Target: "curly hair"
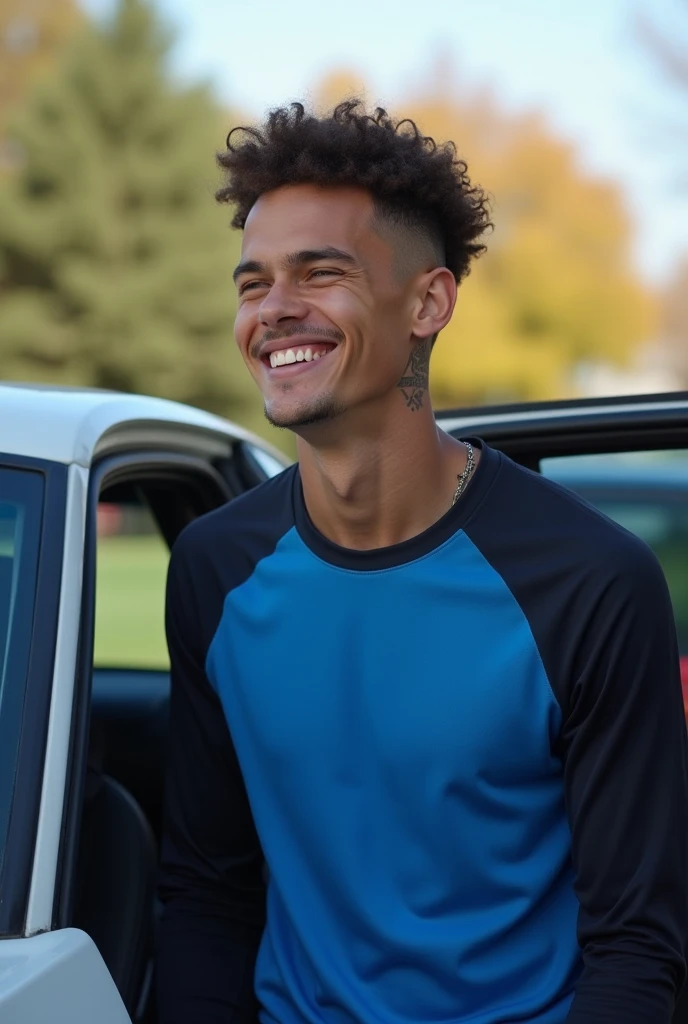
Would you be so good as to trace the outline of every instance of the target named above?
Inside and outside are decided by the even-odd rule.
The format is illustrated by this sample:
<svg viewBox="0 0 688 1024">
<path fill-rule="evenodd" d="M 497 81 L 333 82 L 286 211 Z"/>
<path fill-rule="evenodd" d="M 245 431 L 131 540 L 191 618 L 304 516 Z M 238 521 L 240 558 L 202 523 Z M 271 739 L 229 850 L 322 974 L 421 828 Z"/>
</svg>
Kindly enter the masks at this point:
<svg viewBox="0 0 688 1024">
<path fill-rule="evenodd" d="M 424 136 L 411 119 L 395 121 L 379 106 L 373 115 L 366 114 L 360 99 L 351 99 L 339 104 L 329 116 L 320 118 L 307 112 L 300 102 L 271 111 L 262 127 L 235 127 L 227 137 L 225 151 L 217 155 L 218 162 L 227 173 L 226 185 L 216 192 L 216 200 L 236 206 L 231 226 L 243 229 L 250 210 L 261 195 L 286 185 L 359 186 L 371 194 L 377 215 L 408 226 L 423 229 L 440 243 L 445 264 L 458 282 L 468 273 L 471 259 L 485 251 L 481 238 L 491 226 L 486 193 L 468 179 L 466 162 L 457 158 L 456 147 L 451 141 L 439 146 L 431 137 Z"/>
</svg>

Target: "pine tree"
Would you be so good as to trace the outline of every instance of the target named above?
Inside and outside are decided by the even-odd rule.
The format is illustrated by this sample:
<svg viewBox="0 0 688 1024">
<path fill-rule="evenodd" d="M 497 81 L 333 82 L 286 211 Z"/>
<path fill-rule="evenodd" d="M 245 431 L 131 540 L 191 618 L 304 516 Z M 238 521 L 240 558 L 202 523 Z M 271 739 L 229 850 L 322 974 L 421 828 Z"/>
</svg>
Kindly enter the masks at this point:
<svg viewBox="0 0 688 1024">
<path fill-rule="evenodd" d="M 84 385 L 154 394 L 198 405 L 254 425 L 260 422 L 260 402 L 231 337 L 234 305 L 231 271 L 237 257 L 238 241 L 227 225 L 227 213 L 214 204 L 214 153 L 222 139 L 221 118 L 205 88 L 177 87 L 165 68 L 171 38 L 147 0 L 120 0 L 110 23 L 88 26 L 67 52 L 58 70 L 44 79 L 14 123 L 14 135 L 21 154 L 21 166 L 0 191 L 0 377 Z"/>
</svg>

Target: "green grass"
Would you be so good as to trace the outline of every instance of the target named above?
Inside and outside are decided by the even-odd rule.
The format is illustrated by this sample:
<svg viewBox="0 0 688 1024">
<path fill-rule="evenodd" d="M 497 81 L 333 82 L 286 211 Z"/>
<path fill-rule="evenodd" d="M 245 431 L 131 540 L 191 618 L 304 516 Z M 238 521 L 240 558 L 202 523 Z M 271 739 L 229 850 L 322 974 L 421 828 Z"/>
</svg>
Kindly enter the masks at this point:
<svg viewBox="0 0 688 1024">
<path fill-rule="evenodd" d="M 94 662 L 96 666 L 144 668 L 166 668 L 169 663 L 164 632 L 164 606 L 165 584 L 169 553 L 162 539 L 156 536 L 118 536 L 99 539 L 97 558 L 95 645 Z"/>
</svg>

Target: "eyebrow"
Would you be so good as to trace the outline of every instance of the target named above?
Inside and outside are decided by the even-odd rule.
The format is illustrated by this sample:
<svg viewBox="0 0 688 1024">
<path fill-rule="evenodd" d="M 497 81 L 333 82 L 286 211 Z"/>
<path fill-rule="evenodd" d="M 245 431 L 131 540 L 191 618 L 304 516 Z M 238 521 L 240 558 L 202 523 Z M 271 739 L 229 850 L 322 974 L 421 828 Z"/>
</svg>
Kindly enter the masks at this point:
<svg viewBox="0 0 688 1024">
<path fill-rule="evenodd" d="M 357 262 L 351 253 L 329 246 L 321 249 L 305 249 L 290 253 L 281 261 L 283 265 L 289 268 L 294 268 L 306 264 L 323 260 L 330 260 L 352 265 Z M 266 264 L 253 260 L 248 260 L 239 263 L 232 274 L 235 282 L 241 275 L 249 273 L 261 273 L 267 270 Z"/>
</svg>

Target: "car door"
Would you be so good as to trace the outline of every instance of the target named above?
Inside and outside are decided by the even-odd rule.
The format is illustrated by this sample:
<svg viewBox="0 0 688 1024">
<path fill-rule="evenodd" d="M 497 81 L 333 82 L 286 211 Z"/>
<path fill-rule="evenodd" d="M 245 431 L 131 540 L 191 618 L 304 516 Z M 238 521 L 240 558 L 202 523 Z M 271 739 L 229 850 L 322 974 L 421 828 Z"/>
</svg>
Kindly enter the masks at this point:
<svg viewBox="0 0 688 1024">
<path fill-rule="evenodd" d="M 74 517 L 62 571 L 63 583 L 80 575 L 79 602 L 61 600 L 56 631 L 69 634 L 78 646 L 71 680 L 54 678 L 36 828 L 24 832 L 23 866 L 28 873 L 21 928 L 0 943 L 0 1018 L 10 1024 L 28 1024 L 35 1021 L 116 1024 L 154 1019 L 151 982 L 156 918 L 154 891 L 161 813 L 163 764 L 169 679 L 162 618 L 167 557 L 177 535 L 190 520 L 237 496 L 282 469 L 285 463 L 272 451 L 239 432 L 222 445 L 176 423 L 165 444 L 165 425 L 161 423 L 152 446 L 150 423 L 139 437 L 134 427 L 127 427 L 126 442 L 111 446 L 85 471 L 76 466 L 84 505 Z M 1 535 L 17 535 L 10 504 Z M 68 498 L 62 512 L 69 522 L 74 509 Z M 35 556 L 36 536 L 25 557 Z M 58 692 L 69 694 L 69 702 L 58 699 Z"/>
</svg>

